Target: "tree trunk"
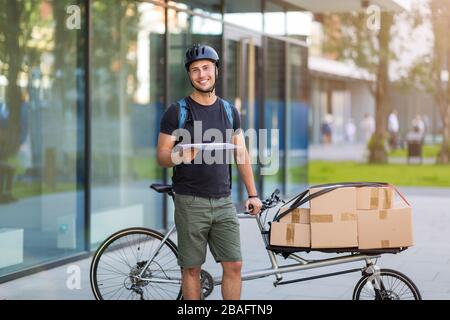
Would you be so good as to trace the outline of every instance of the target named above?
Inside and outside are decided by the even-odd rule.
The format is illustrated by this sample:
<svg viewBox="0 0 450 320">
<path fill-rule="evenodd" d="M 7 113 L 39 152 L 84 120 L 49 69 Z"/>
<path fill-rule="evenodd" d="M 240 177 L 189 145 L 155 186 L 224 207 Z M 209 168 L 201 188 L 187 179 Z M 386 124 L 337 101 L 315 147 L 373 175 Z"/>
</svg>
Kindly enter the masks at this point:
<svg viewBox="0 0 450 320">
<path fill-rule="evenodd" d="M 389 67 L 389 54 L 390 30 L 393 23 L 393 18 L 392 14 L 386 13 L 382 13 L 381 18 L 381 27 L 378 38 L 379 40 L 379 60 L 376 83 L 375 96 L 375 109 L 376 127 L 374 135 L 369 146 L 370 153 L 369 158 L 370 163 L 387 163 L 387 152 L 385 146 L 387 136 L 386 129 L 386 125 L 389 108 L 389 98 L 388 94 L 389 84 L 389 77 L 388 73 Z"/>
<path fill-rule="evenodd" d="M 448 71 L 450 68 L 450 42 L 447 33 L 450 27 L 450 7 L 447 3 L 433 2 L 432 10 L 435 17 L 433 23 L 433 30 L 435 34 L 435 60 L 434 71 L 437 75 L 436 78 L 437 82 L 436 85 L 437 89 L 435 93 L 435 99 L 440 111 L 443 125 L 442 134 L 443 139 L 440 151 L 437 157 L 436 162 L 440 164 L 450 164 L 450 81 L 447 81 L 447 87 L 443 88 L 440 77 L 441 71 L 445 66 Z M 439 14 L 437 13 L 441 10 L 443 11 Z"/>
<path fill-rule="evenodd" d="M 443 134 L 443 139 L 440 151 L 437 158 L 437 163 L 442 164 L 449 164 L 450 162 L 450 114 L 449 110 L 447 110 L 447 114 L 446 116 L 443 120 L 443 129 L 442 136 Z M 447 108 L 450 109 L 450 106 L 447 106 Z"/>
<path fill-rule="evenodd" d="M 20 32 L 19 27 L 20 16 L 22 11 L 21 4 L 16 1 L 7 1 L 6 6 L 7 26 L 8 30 L 5 34 L 6 46 L 8 60 L 8 74 L 7 72 L 8 85 L 6 89 L 6 104 L 9 110 L 9 115 L 6 133 L 2 133 L 0 144 L 0 161 L 6 159 L 10 156 L 18 151 L 20 140 L 20 118 L 21 96 L 20 88 L 17 84 L 18 77 L 21 67 L 21 59 L 19 41 Z"/>
<path fill-rule="evenodd" d="M 443 139 L 440 151 L 437 157 L 437 163 L 442 164 L 450 164 L 450 80 L 447 83 L 447 91 L 442 90 L 442 97 L 440 97 L 442 118 L 443 126 L 442 135 Z M 450 43 L 447 50 L 448 52 L 448 61 L 450 61 Z"/>
</svg>

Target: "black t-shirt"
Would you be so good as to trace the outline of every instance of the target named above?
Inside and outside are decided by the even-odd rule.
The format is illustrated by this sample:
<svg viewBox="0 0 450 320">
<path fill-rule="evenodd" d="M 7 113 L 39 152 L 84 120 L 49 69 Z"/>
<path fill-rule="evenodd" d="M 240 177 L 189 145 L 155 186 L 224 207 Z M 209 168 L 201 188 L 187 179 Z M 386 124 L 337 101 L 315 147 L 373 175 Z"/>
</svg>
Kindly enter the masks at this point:
<svg viewBox="0 0 450 320">
<path fill-rule="evenodd" d="M 174 167 L 172 179 L 173 189 L 176 193 L 181 194 L 215 198 L 225 197 L 230 195 L 230 186 L 229 165 L 226 159 L 232 159 L 231 151 L 222 150 L 215 150 L 211 151 L 203 151 L 208 153 L 213 157 L 218 156 L 222 159 L 222 163 L 205 163 L 203 156 L 202 151 L 199 151 L 195 159 L 189 164 L 181 164 Z M 201 105 L 188 96 L 186 102 L 189 109 L 186 123 L 184 127 L 190 133 L 191 141 L 182 141 L 183 144 L 188 143 L 208 143 L 212 142 L 221 143 L 231 143 L 231 135 L 227 134 L 226 130 L 234 129 L 233 134 L 238 134 L 241 126 L 239 113 L 235 107 L 232 107 L 233 113 L 233 127 L 232 129 L 225 108 L 218 97 L 212 105 Z M 174 131 L 178 129 L 178 120 L 179 106 L 173 103 L 163 115 L 160 126 L 160 132 L 171 135 L 175 135 Z M 215 136 L 210 139 L 205 139 L 204 132 L 209 129 L 217 129 L 221 132 L 222 140 Z M 194 137 L 194 121 L 201 121 L 201 136 L 197 125 L 198 134 Z M 218 151 L 223 154 L 217 154 Z"/>
</svg>

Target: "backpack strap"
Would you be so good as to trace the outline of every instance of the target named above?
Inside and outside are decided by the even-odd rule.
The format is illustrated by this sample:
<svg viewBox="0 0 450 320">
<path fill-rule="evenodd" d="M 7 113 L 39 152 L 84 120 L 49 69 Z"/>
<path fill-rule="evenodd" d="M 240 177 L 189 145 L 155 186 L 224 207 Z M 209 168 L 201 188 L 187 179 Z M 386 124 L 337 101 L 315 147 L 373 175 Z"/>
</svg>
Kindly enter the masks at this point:
<svg viewBox="0 0 450 320">
<path fill-rule="evenodd" d="M 187 103 L 186 102 L 185 98 L 181 99 L 177 102 L 177 103 L 179 107 L 178 126 L 179 129 L 184 128 L 184 126 L 186 122 L 188 111 Z"/>
<path fill-rule="evenodd" d="M 181 98 L 177 103 L 179 107 L 178 128 L 183 128 L 186 122 L 187 117 L 188 113 L 188 107 L 185 98 Z M 227 115 L 227 117 L 232 127 L 234 126 L 234 122 L 233 111 L 231 104 L 227 101 L 225 99 L 219 98 L 223 105 Z"/>
<path fill-rule="evenodd" d="M 230 103 L 224 99 L 220 98 L 224 107 L 229 121 L 233 129 L 234 125 L 234 122 L 233 111 L 232 107 Z"/>
</svg>

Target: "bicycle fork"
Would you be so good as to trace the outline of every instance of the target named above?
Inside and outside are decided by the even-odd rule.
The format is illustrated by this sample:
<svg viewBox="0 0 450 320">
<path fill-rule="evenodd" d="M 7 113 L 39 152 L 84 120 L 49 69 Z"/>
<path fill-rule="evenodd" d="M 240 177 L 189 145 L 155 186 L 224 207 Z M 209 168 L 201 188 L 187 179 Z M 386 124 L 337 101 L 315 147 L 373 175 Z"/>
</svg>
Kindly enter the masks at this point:
<svg viewBox="0 0 450 320">
<path fill-rule="evenodd" d="M 367 267 L 363 270 L 363 275 L 370 275 L 367 280 L 367 285 L 368 285 L 370 289 L 374 290 L 375 294 L 376 300 L 382 300 L 382 293 L 385 289 L 384 285 L 381 279 L 380 272 L 380 267 L 374 265 L 372 261 L 368 260 L 366 260 Z"/>
</svg>

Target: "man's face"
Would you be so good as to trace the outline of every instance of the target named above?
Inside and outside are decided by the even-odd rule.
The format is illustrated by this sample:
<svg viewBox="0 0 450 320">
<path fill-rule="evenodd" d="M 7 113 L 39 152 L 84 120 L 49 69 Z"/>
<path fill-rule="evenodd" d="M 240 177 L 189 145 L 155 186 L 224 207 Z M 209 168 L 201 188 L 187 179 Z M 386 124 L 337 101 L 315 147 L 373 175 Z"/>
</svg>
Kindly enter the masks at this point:
<svg viewBox="0 0 450 320">
<path fill-rule="evenodd" d="M 192 82 L 195 88 L 204 91 L 210 91 L 214 85 L 215 81 L 215 64 L 208 60 L 199 60 L 201 61 L 196 61 L 192 63 L 189 67 L 189 75 Z"/>
</svg>

